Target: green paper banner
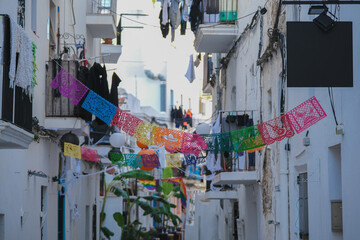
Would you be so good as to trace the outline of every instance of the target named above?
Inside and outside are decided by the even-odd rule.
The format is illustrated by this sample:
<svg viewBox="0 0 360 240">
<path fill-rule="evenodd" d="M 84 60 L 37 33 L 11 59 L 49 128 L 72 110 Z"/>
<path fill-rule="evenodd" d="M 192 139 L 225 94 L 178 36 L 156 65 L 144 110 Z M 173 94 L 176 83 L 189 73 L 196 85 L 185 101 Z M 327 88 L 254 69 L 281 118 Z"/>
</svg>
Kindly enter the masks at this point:
<svg viewBox="0 0 360 240">
<path fill-rule="evenodd" d="M 259 132 L 257 126 L 252 126 L 244 128 L 241 129 L 230 131 L 234 151 L 236 152 L 245 151 L 251 149 L 257 148 L 265 145 Z"/>
</svg>

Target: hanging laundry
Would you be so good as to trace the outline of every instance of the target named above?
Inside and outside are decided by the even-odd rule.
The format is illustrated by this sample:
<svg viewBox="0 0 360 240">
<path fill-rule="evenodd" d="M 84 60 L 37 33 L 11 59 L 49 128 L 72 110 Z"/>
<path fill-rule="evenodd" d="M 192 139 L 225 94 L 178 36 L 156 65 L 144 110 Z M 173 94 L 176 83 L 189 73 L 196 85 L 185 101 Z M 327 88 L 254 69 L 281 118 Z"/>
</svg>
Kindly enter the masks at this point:
<svg viewBox="0 0 360 240">
<path fill-rule="evenodd" d="M 249 121 L 249 115 L 245 113 L 246 114 L 240 115 L 238 115 L 236 120 L 237 126 L 242 127 L 246 126 L 248 121 Z"/>
<path fill-rule="evenodd" d="M 201 59 L 201 54 L 200 52 L 197 56 L 196 60 L 194 62 L 195 67 L 198 67 L 200 63 Z"/>
<path fill-rule="evenodd" d="M 184 16 L 183 11 L 185 11 L 187 10 L 183 7 L 185 6 L 181 6 L 180 10 L 181 18 L 181 24 L 180 33 L 181 35 L 185 35 L 186 34 L 186 30 L 187 20 L 184 19 Z"/>
<path fill-rule="evenodd" d="M 121 80 L 118 75 L 114 72 L 112 76 L 112 83 L 110 92 L 109 101 L 113 104 L 118 107 L 118 87 L 121 81 Z"/>
<path fill-rule="evenodd" d="M 90 89 L 92 88 L 90 87 L 89 86 L 89 70 L 88 68 L 84 66 L 80 66 L 80 69 L 78 73 L 78 80 L 81 82 Z M 92 114 L 84 109 L 80 107 L 77 110 L 79 114 L 79 116 L 87 122 L 92 120 Z M 82 104 L 81 100 L 80 103 Z"/>
<path fill-rule="evenodd" d="M 164 22 L 166 23 L 164 25 L 163 22 L 163 10 L 161 10 L 159 15 L 160 23 L 160 27 L 162 34 L 163 38 L 166 38 L 169 32 L 169 22 Z M 168 19 L 166 20 L 168 21 Z"/>
<path fill-rule="evenodd" d="M 181 22 L 181 12 L 180 14 L 179 4 L 180 0 L 171 0 L 171 9 L 169 12 L 169 16 L 171 28 L 171 41 L 173 42 L 175 39 L 175 30 L 180 26 Z"/>
<path fill-rule="evenodd" d="M 16 71 L 16 78 L 14 84 L 17 86 L 22 88 L 24 92 L 28 95 L 32 95 L 33 88 L 32 85 L 33 64 L 29 64 L 33 61 L 32 48 L 32 41 L 28 35 L 23 28 L 19 27 L 20 33 L 20 49 L 17 68 Z"/>
<path fill-rule="evenodd" d="M 169 17 L 169 10 L 170 4 L 169 0 L 162 0 L 161 3 L 161 9 L 162 9 L 160 17 L 161 21 L 160 24 L 165 25 L 168 23 Z"/>
<path fill-rule="evenodd" d="M 10 20 L 10 63 L 10 68 L 9 73 L 10 83 L 10 87 L 12 88 L 14 83 L 15 77 L 16 58 L 17 45 L 18 41 L 18 30 L 19 26 L 11 17 Z"/>
<path fill-rule="evenodd" d="M 189 19 L 189 14 L 190 0 L 183 0 L 183 5 L 182 18 L 185 20 L 183 21 L 188 21 Z"/>
<path fill-rule="evenodd" d="M 105 64 L 103 68 L 99 63 L 95 62 L 93 66 L 90 69 L 89 74 L 89 78 L 90 84 L 92 88 L 91 88 L 94 92 L 98 94 L 103 98 L 108 101 L 110 100 L 109 97 L 110 96 L 109 91 L 106 69 Z M 96 120 L 98 124 L 104 124 L 103 120 L 102 122 L 97 116 Z"/>
<path fill-rule="evenodd" d="M 185 76 L 189 81 L 191 84 L 194 81 L 195 77 L 195 72 L 193 59 L 193 55 L 191 54 L 190 56 L 188 68 L 186 73 Z"/>
<path fill-rule="evenodd" d="M 209 0 L 205 0 L 204 3 L 205 5 L 205 1 L 206 1 L 206 13 L 209 14 L 218 14 L 219 12 L 219 0 Z"/>
<path fill-rule="evenodd" d="M 191 24 L 191 29 L 194 33 L 196 35 L 197 30 L 200 23 L 202 23 L 201 5 L 202 0 L 194 0 L 191 6 L 189 18 L 189 20 Z"/>
</svg>

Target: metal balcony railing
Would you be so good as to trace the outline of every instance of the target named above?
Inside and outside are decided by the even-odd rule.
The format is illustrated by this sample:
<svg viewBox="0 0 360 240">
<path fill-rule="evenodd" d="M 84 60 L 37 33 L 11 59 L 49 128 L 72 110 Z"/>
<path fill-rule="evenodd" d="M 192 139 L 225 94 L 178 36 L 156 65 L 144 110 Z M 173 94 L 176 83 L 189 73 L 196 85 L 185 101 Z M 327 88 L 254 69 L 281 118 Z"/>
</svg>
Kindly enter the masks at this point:
<svg viewBox="0 0 360 240">
<path fill-rule="evenodd" d="M 235 22 L 237 18 L 237 12 L 238 0 L 204 0 L 203 3 L 203 22 L 204 24 L 225 23 L 235 23 Z"/>
<path fill-rule="evenodd" d="M 89 0 L 89 2 L 87 12 L 89 14 L 96 14 L 111 15 L 115 15 L 116 13 L 116 1 L 110 0 Z"/>
<path fill-rule="evenodd" d="M 80 108 L 72 103 L 70 98 L 67 98 L 61 95 L 58 90 L 53 89 L 50 85 L 53 80 L 59 72 L 62 67 L 71 74 L 77 78 L 78 61 L 53 60 L 48 62 L 48 65 L 46 73 L 46 101 L 45 105 L 46 109 L 46 117 L 80 117 Z"/>
</svg>

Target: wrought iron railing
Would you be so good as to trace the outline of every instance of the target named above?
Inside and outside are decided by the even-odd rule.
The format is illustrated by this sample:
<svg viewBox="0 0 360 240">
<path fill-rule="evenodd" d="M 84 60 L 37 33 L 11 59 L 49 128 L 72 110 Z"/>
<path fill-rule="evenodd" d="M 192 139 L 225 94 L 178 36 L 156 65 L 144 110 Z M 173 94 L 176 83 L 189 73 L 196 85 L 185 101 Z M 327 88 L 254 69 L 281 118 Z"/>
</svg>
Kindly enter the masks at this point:
<svg viewBox="0 0 360 240">
<path fill-rule="evenodd" d="M 112 0 L 87 0 L 89 1 L 87 13 L 90 14 L 95 14 L 112 15 L 116 15 L 116 1 Z"/>
<path fill-rule="evenodd" d="M 237 18 L 237 12 L 238 0 L 204 0 L 203 3 L 203 23 L 205 24 L 218 23 L 235 23 L 235 22 Z"/>
<path fill-rule="evenodd" d="M 48 62 L 46 74 L 46 100 L 45 107 L 46 117 L 79 117 L 80 115 L 79 111 L 80 111 L 79 107 L 75 107 L 70 98 L 67 98 L 61 95 L 57 90 L 53 89 L 50 85 L 53 80 L 62 68 L 63 68 L 71 74 L 77 78 L 78 62 L 76 61 L 53 60 Z"/>
</svg>

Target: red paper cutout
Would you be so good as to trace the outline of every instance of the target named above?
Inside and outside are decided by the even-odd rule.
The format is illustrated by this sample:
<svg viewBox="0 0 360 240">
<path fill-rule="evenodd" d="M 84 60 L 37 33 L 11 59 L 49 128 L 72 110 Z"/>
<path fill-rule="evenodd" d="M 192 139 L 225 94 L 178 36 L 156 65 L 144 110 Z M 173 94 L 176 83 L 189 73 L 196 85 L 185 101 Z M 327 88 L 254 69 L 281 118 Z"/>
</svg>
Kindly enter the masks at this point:
<svg viewBox="0 0 360 240">
<path fill-rule="evenodd" d="M 142 120 L 126 112 L 124 114 L 124 119 L 122 124 L 122 129 L 123 131 L 131 136 L 134 136 L 137 126 L 142 122 Z"/>
<path fill-rule="evenodd" d="M 325 112 L 317 100 L 315 96 L 313 96 L 313 97 L 307 100 L 290 111 L 287 114 L 289 117 L 290 122 L 294 129 L 295 129 L 296 133 L 299 133 L 303 131 L 309 127 L 327 116 Z"/>
<path fill-rule="evenodd" d="M 89 149 L 90 148 L 81 147 L 81 158 L 82 160 L 86 160 L 95 162 L 99 162 L 99 156 L 97 150 Z"/>
<path fill-rule="evenodd" d="M 266 145 L 270 145 L 276 141 L 280 141 L 284 139 L 285 137 L 289 138 L 293 136 L 294 136 L 295 133 L 290 122 L 289 118 L 286 113 L 285 115 L 278 117 L 263 123 L 257 125 L 259 131 L 263 140 Z"/>
<path fill-rule="evenodd" d="M 125 120 L 125 115 L 126 117 L 125 113 L 127 113 L 119 108 L 117 108 L 117 111 L 114 117 L 111 122 L 111 125 L 117 126 L 120 130 L 121 129 L 123 125 Z"/>
<path fill-rule="evenodd" d="M 207 150 L 208 148 L 207 144 L 199 134 L 195 134 L 184 132 L 182 142 L 181 148 L 181 152 L 186 155 L 188 155 L 192 153 L 196 156 L 199 156 L 202 150 Z"/>
</svg>

